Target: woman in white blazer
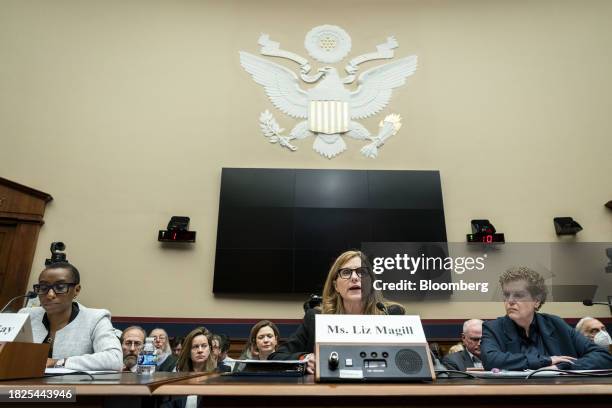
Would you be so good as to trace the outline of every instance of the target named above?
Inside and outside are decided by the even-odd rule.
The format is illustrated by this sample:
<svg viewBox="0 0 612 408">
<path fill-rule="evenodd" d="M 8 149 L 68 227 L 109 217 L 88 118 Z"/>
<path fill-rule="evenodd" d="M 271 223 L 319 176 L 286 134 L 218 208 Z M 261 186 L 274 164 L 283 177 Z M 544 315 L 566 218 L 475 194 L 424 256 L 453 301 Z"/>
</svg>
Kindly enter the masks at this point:
<svg viewBox="0 0 612 408">
<path fill-rule="evenodd" d="M 120 371 L 122 367 L 122 353 L 120 343 L 111 324 L 109 310 L 88 308 L 75 301 L 81 289 L 79 271 L 68 262 L 58 262 L 48 266 L 41 273 L 33 290 L 39 297 L 41 307 L 25 308 L 18 312 L 30 314 L 34 342 L 41 343 L 45 342 L 51 344 L 46 367 L 63 367 L 75 370 L 113 370 Z"/>
</svg>

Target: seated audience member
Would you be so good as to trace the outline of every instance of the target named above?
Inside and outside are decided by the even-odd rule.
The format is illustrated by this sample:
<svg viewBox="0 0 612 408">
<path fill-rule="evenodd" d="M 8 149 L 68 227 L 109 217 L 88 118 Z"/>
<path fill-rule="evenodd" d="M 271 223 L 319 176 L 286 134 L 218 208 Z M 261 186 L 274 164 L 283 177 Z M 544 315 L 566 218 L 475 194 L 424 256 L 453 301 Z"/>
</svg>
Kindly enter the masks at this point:
<svg viewBox="0 0 612 408">
<path fill-rule="evenodd" d="M 30 314 L 34 342 L 40 343 L 47 342 L 50 346 L 47 367 L 63 367 L 75 370 L 121 370 L 123 366 L 121 347 L 110 320 L 110 314 L 107 310 L 88 308 L 75 301 L 81 290 L 79 270 L 68 262 L 58 262 L 48 266 L 39 274 L 38 283 L 34 285 L 33 290 L 38 296 L 42 307 L 24 308 L 18 312 Z"/>
<path fill-rule="evenodd" d="M 146 334 L 145 330 L 139 326 L 130 326 L 123 331 L 120 338 L 123 354 L 123 363 L 124 363 L 122 371 L 129 371 L 136 372 L 137 366 L 138 356 L 144 345 Z"/>
<path fill-rule="evenodd" d="M 328 273 L 324 286 L 321 306 L 307 310 L 302 323 L 288 341 L 279 347 L 277 352 L 271 354 L 268 358 L 274 360 L 301 359 L 308 361 L 307 372 L 314 373 L 315 362 L 313 353 L 315 337 L 315 314 L 363 314 L 368 315 L 385 314 L 385 311 L 379 309 L 376 304 L 384 304 L 387 314 L 404 314 L 403 307 L 385 301 L 379 291 L 373 290 L 374 273 L 364 253 L 358 251 L 348 251 L 343 253 L 335 260 Z"/>
<path fill-rule="evenodd" d="M 236 360 L 228 356 L 229 351 L 231 342 L 229 337 L 223 333 L 219 335 L 221 341 L 220 346 L 220 351 L 219 356 L 217 362 L 217 370 L 220 372 L 231 372 L 234 367 Z"/>
<path fill-rule="evenodd" d="M 564 369 L 612 369 L 612 357 L 607 351 L 591 342 L 559 317 L 538 312 L 546 299 L 546 289 L 543 278 L 536 272 L 526 267 L 519 267 L 507 270 L 500 278 L 506 312 L 506 316 L 484 323 L 481 347 L 481 358 L 485 369 L 490 370 L 494 368 L 512 370 L 538 369 L 546 367 Z"/>
<path fill-rule="evenodd" d="M 182 349 L 182 344 L 184 340 L 184 337 L 180 337 L 176 336 L 178 337 L 173 337 L 170 341 L 171 351 L 172 349 L 172 353 L 177 359 Z"/>
<path fill-rule="evenodd" d="M 251 330 L 245 349 L 241 355 L 241 359 L 251 359 L 266 360 L 270 354 L 277 350 L 276 349 L 279 338 L 279 332 L 277 326 L 273 323 L 267 320 L 262 320 L 254 325 Z"/>
<path fill-rule="evenodd" d="M 456 344 L 455 344 L 449 348 L 448 354 L 451 354 L 463 351 L 464 349 L 464 347 L 462 343 L 458 343 Z"/>
<path fill-rule="evenodd" d="M 219 358 L 220 352 L 220 345 L 221 341 L 220 336 L 216 334 L 212 334 L 211 337 L 211 348 L 212 346 L 211 352 L 216 364 L 217 364 Z"/>
<path fill-rule="evenodd" d="M 181 372 L 200 372 L 205 373 L 214 372 L 216 367 L 215 361 L 211 354 L 211 333 L 204 327 L 200 327 L 191 331 L 185 338 L 180 356 L 176 365 L 176 371 Z"/>
<path fill-rule="evenodd" d="M 166 372 L 170 372 L 174 370 L 178 358 L 174 356 L 170 347 L 168 336 L 165 330 L 161 328 L 154 328 L 148 336 L 153 338 L 153 342 L 156 349 L 157 361 L 157 371 Z"/>
<path fill-rule="evenodd" d="M 612 344 L 612 340 L 606 329 L 605 325 L 598 320 L 594 318 L 590 317 L 584 317 L 578 322 L 576 326 L 576 330 L 580 332 L 590 340 L 596 344 L 605 348 L 608 348 Z"/>
<path fill-rule="evenodd" d="M 176 365 L 175 371 L 182 372 L 191 372 L 210 373 L 215 371 L 216 365 L 211 352 L 212 347 L 211 340 L 212 335 L 206 327 L 198 327 L 190 332 L 185 338 L 181 352 Z M 161 405 L 162 407 L 169 408 L 176 408 L 197 407 L 201 406 L 201 397 L 196 395 L 190 395 L 186 397 L 171 397 Z"/>
<path fill-rule="evenodd" d="M 480 343 L 482 335 L 482 320 L 476 319 L 471 319 L 463 323 L 463 331 L 461 335 L 463 346 L 463 350 L 453 353 L 448 354 L 443 360 L 442 363 L 449 369 L 460 371 L 466 371 L 467 368 L 483 368 L 480 358 Z"/>
</svg>

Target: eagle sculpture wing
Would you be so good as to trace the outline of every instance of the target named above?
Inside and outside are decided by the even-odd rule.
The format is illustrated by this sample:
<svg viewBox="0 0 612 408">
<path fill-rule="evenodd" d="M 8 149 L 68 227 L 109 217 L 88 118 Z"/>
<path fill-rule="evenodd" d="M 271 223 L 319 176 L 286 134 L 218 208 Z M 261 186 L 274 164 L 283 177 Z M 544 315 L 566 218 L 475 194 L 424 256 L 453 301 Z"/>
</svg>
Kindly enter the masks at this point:
<svg viewBox="0 0 612 408">
<path fill-rule="evenodd" d="M 413 55 L 387 64 L 382 65 L 369 69 L 361 74 L 358 81 L 359 85 L 358 89 L 350 94 L 350 113 L 352 119 L 361 119 L 369 117 L 379 112 L 389 103 L 393 89 L 405 84 L 406 78 L 414 73 L 417 67 L 417 56 Z"/>
<path fill-rule="evenodd" d="M 307 94 L 304 90 L 300 89 L 298 77 L 290 70 L 278 64 L 266 60 L 249 53 L 240 51 L 240 62 L 243 67 L 253 78 L 256 82 L 264 87 L 267 95 L 274 106 L 286 114 L 295 118 L 308 118 L 308 98 Z"/>
</svg>

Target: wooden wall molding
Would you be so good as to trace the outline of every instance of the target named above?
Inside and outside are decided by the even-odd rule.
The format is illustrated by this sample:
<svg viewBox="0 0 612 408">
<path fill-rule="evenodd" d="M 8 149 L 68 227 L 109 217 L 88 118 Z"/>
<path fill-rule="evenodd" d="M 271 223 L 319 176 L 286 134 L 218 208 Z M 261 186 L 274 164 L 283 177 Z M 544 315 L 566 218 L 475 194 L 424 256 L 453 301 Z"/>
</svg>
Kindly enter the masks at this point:
<svg viewBox="0 0 612 408">
<path fill-rule="evenodd" d="M 53 199 L 49 194 L 0 177 L 0 308 L 11 298 L 25 293 L 31 269 L 40 228 L 44 224 L 43 219 L 46 204 Z M 18 301 L 13 310 L 17 309 L 20 303 Z"/>
</svg>

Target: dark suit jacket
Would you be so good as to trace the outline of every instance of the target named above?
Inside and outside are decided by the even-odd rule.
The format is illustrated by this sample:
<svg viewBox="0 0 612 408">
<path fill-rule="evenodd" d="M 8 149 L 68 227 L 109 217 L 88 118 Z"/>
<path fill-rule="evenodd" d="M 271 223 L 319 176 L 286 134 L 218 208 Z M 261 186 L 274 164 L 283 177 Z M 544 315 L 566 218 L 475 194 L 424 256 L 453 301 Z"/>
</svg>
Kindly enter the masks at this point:
<svg viewBox="0 0 612 408">
<path fill-rule="evenodd" d="M 442 360 L 442 364 L 446 366 L 449 369 L 460 371 L 465 371 L 468 367 L 470 368 L 475 367 L 468 351 L 464 349 L 458 352 L 452 353 L 448 355 Z"/>
<path fill-rule="evenodd" d="M 178 359 L 175 355 L 171 354 L 163 361 L 163 363 L 156 368 L 156 371 L 163 372 L 172 372 L 176 366 Z"/>
<path fill-rule="evenodd" d="M 298 359 L 303 355 L 314 352 L 315 342 L 315 315 L 321 312 L 317 309 L 309 309 L 306 312 L 302 323 L 294 333 L 293 333 L 286 342 L 279 347 L 277 351 L 269 356 L 267 360 L 293 360 Z M 392 305 L 387 308 L 389 315 L 401 315 L 405 314 L 405 310 L 400 306 Z"/>
<path fill-rule="evenodd" d="M 187 401 L 187 396 L 170 396 L 165 399 L 161 404 L 161 408 L 185 408 Z M 197 404 L 196 406 L 200 407 L 202 402 L 202 396 L 197 396 Z"/>
<path fill-rule="evenodd" d="M 564 355 L 578 358 L 574 364 L 562 363 L 556 365 L 561 369 L 612 369 L 612 355 L 605 349 L 591 342 L 559 317 L 542 313 L 536 313 L 535 317 L 546 352 L 538 360 L 521 353 L 520 339 L 517 327 L 509 317 L 505 316 L 484 323 L 481 345 L 481 357 L 485 370 L 496 368 L 510 370 L 538 369 L 550 365 L 550 356 L 559 356 Z"/>
</svg>

